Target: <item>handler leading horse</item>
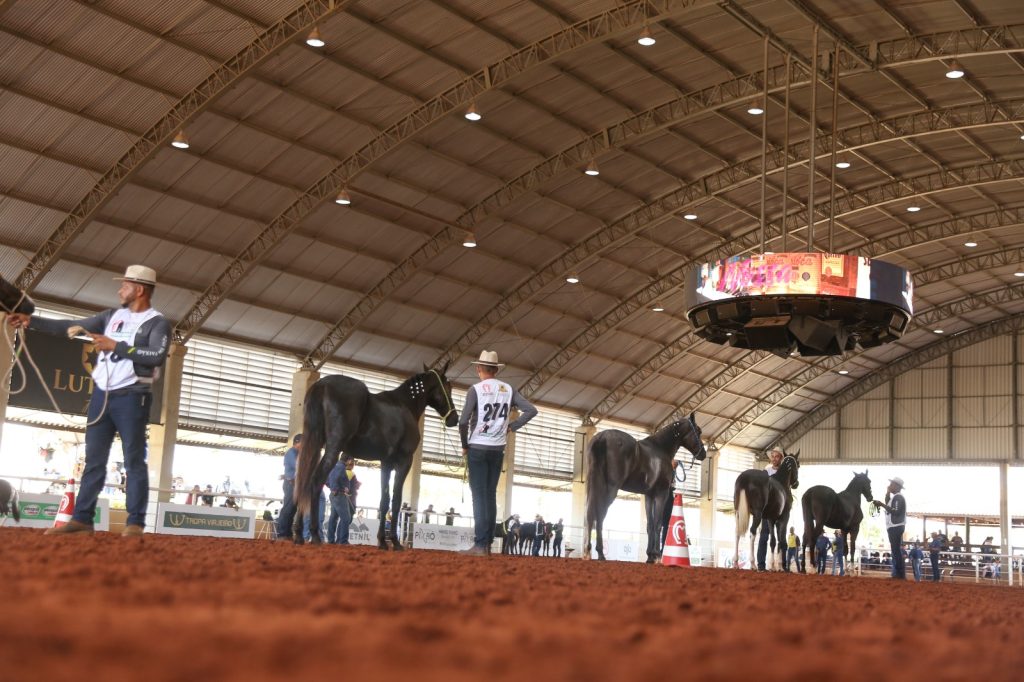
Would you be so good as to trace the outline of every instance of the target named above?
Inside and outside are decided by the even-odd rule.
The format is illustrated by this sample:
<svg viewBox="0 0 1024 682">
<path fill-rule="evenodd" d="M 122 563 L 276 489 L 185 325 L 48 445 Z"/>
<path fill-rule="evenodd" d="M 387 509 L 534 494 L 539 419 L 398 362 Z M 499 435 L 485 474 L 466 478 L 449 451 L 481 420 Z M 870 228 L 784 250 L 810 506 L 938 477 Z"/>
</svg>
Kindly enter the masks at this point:
<svg viewBox="0 0 1024 682">
<path fill-rule="evenodd" d="M 873 499 L 868 471 L 856 473 L 846 489 L 839 493 L 824 485 L 813 486 L 805 492 L 802 498 L 802 504 L 804 519 L 804 534 L 803 538 L 805 558 L 804 573 L 809 560 L 811 566 L 815 565 L 815 544 L 825 527 L 840 529 L 849 552 L 849 565 L 853 566 L 856 540 L 863 517 L 863 511 L 859 503 L 860 496 L 870 503 Z"/>
<path fill-rule="evenodd" d="M 750 528 L 750 559 L 754 557 L 755 540 L 764 520 L 769 521 L 772 553 L 771 570 L 780 570 L 782 563 L 783 543 L 785 528 L 789 520 L 792 504 L 792 497 L 790 490 L 798 487 L 799 451 L 793 454 L 785 453 L 777 471 L 769 476 L 765 470 L 751 469 L 742 472 L 736 479 L 734 489 L 734 507 L 736 514 L 736 541 L 733 566 L 739 566 L 739 545 L 741 537 L 746 533 L 748 520 L 752 517 Z"/>
<path fill-rule="evenodd" d="M 586 547 L 583 558 L 589 558 L 591 549 L 591 531 L 596 523 L 597 533 L 596 547 L 599 560 L 604 560 L 603 543 L 603 523 L 608 510 L 619 490 L 645 495 L 647 526 L 647 563 L 655 563 L 660 555 L 660 538 L 659 525 L 663 517 L 665 504 L 671 504 L 670 495 L 674 472 L 673 461 L 676 451 L 683 445 L 698 460 L 704 460 L 707 453 L 701 438 L 701 431 L 692 412 L 689 417 L 666 426 L 651 436 L 638 441 L 623 431 L 612 429 L 600 433 L 592 440 L 588 449 L 586 492 Z"/>
<path fill-rule="evenodd" d="M 302 521 L 307 515 L 310 519 L 311 544 L 320 544 L 320 522 L 318 505 L 312 505 L 342 451 L 359 459 L 381 461 L 381 487 L 380 518 L 384 519 L 390 503 L 391 519 L 399 519 L 403 484 L 410 470 L 414 451 L 419 443 L 419 420 L 428 405 L 439 414 L 448 428 L 458 425 L 458 415 L 451 398 L 451 384 L 446 376 L 447 364 L 440 370 L 425 369 L 391 390 L 371 395 L 363 382 L 344 376 L 329 376 L 320 379 L 310 388 L 305 397 L 304 434 L 298 459 L 295 489 L 298 512 L 293 523 L 293 539 L 298 544 L 302 544 Z M 395 550 L 403 549 L 397 531 L 398 523 L 393 523 L 388 536 Z M 378 532 L 378 548 L 386 549 L 385 524 L 381 522 Z M 394 494 L 390 495 L 389 486 L 394 471 Z"/>
</svg>

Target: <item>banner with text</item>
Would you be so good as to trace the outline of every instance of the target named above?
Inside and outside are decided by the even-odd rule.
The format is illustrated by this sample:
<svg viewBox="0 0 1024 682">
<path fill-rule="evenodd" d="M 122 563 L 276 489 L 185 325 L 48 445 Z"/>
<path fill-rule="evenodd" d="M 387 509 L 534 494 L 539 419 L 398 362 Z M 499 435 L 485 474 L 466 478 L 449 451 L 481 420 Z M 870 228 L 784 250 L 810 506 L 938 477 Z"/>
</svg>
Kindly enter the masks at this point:
<svg viewBox="0 0 1024 682">
<path fill-rule="evenodd" d="M 251 510 L 235 510 L 228 508 L 160 503 L 157 508 L 157 520 L 155 532 L 163 534 L 244 538 L 253 539 L 255 535 L 255 512 Z"/>
<path fill-rule="evenodd" d="M 467 527 L 415 523 L 413 530 L 413 548 L 420 549 L 432 549 L 452 551 L 467 549 L 474 545 L 474 529 Z"/>
<path fill-rule="evenodd" d="M 19 493 L 20 500 L 19 505 L 21 516 L 20 522 L 15 523 L 12 516 L 6 522 L 16 527 L 41 528 L 52 528 L 63 495 L 45 494 Z M 110 526 L 109 501 L 101 498 L 98 501 L 93 520 L 95 530 L 108 531 Z"/>
<path fill-rule="evenodd" d="M 378 542 L 377 537 L 379 526 L 379 519 L 367 519 L 358 517 L 352 520 L 349 530 L 349 542 L 353 545 L 365 545 L 376 546 Z"/>
<path fill-rule="evenodd" d="M 25 338 L 46 384 L 45 388 L 36 373 L 29 368 L 23 391 L 10 395 L 9 404 L 18 407 L 54 412 L 54 406 L 46 392 L 48 387 L 61 413 L 86 415 L 93 388 L 91 373 L 96 357 L 95 347 L 92 343 L 74 339 L 69 339 L 28 329 Z M 162 399 L 162 379 L 153 384 L 153 401 L 149 418 L 150 423 L 159 423 Z M 20 370 L 15 369 L 11 385 L 18 386 L 21 380 Z"/>
</svg>

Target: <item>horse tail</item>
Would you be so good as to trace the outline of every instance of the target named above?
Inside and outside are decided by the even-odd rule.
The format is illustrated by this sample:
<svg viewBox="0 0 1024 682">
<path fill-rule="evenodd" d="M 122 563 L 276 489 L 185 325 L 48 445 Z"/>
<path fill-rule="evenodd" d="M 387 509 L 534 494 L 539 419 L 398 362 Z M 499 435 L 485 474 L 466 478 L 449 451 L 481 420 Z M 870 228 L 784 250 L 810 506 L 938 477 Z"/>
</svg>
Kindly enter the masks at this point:
<svg viewBox="0 0 1024 682">
<path fill-rule="evenodd" d="M 750 516 L 749 505 L 745 488 L 741 487 L 734 496 L 734 504 L 736 516 L 736 537 L 740 538 L 747 532 L 750 521 Z"/>
<path fill-rule="evenodd" d="M 583 558 L 590 559 L 592 546 L 591 533 L 597 523 L 600 513 L 598 507 L 601 503 L 599 491 L 604 491 L 607 479 L 607 445 L 605 437 L 599 434 L 591 440 L 588 449 L 588 454 L 586 466 L 587 470 L 585 512 L 585 534 Z"/>
<path fill-rule="evenodd" d="M 318 497 L 313 489 L 315 474 L 321 459 L 321 453 L 326 440 L 325 420 L 323 403 L 325 388 L 320 382 L 315 382 L 305 395 L 303 434 L 297 464 L 295 494 L 297 509 L 304 517 L 309 514 L 312 498 Z"/>
<path fill-rule="evenodd" d="M 11 504 L 12 506 L 11 513 L 15 522 L 19 522 L 21 517 L 20 516 L 20 500 L 19 493 L 17 489 L 13 489 L 13 493 L 11 499 Z"/>
</svg>

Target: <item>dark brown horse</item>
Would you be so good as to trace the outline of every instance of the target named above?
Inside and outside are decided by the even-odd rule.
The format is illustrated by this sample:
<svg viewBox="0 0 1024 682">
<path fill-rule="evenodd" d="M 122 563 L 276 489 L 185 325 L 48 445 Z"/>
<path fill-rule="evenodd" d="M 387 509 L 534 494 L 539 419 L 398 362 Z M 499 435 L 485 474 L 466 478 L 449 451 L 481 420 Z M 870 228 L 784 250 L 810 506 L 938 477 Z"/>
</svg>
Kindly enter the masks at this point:
<svg viewBox="0 0 1024 682">
<path fill-rule="evenodd" d="M 31 298 L 12 284 L 0 277 L 0 308 L 0 312 L 10 313 L 14 312 L 32 315 L 35 311 L 35 305 Z"/>
<path fill-rule="evenodd" d="M 804 570 L 808 564 L 807 552 L 810 552 L 808 565 L 815 566 L 815 544 L 825 527 L 838 529 L 842 532 L 849 554 L 851 567 L 854 559 L 855 543 L 863 517 L 863 511 L 859 503 L 860 495 L 870 503 L 873 499 L 867 470 L 862 473 L 855 473 L 853 479 L 844 491 L 837 493 L 829 487 L 821 485 L 812 487 L 806 491 L 802 498 L 804 521 L 804 531 L 803 540 L 805 557 Z"/>
<path fill-rule="evenodd" d="M 5 517 L 9 516 L 13 518 L 15 522 L 20 522 L 19 493 L 7 480 L 0 479 L 0 517 Z M 3 518 L 0 522 L 1 526 L 7 518 Z"/>
<path fill-rule="evenodd" d="M 293 540 L 301 545 L 303 517 L 310 517 L 310 543 L 320 544 L 320 523 L 318 506 L 312 504 L 342 452 L 364 460 L 379 460 L 381 464 L 381 489 L 380 518 L 384 520 L 390 504 L 391 518 L 400 519 L 402 488 L 412 464 L 413 454 L 420 441 L 419 421 L 428 405 L 433 408 L 450 428 L 458 424 L 458 415 L 451 398 L 451 384 L 446 376 L 447 364 L 440 370 L 425 369 L 391 390 L 372 395 L 364 383 L 351 377 L 331 376 L 321 378 L 310 388 L 305 397 L 304 428 L 297 468 L 295 491 L 298 512 L 293 523 Z M 395 551 L 403 548 L 393 523 L 388 536 Z M 378 547 L 386 549 L 385 524 L 381 522 L 378 533 Z M 394 473 L 394 494 L 389 491 L 391 474 Z"/>
<path fill-rule="evenodd" d="M 739 567 L 739 545 L 741 537 L 747 532 L 747 523 L 750 522 L 750 559 L 754 560 L 755 540 L 764 520 L 769 521 L 772 555 L 771 570 L 781 570 L 784 538 L 791 511 L 792 497 L 790 490 L 798 488 L 799 451 L 793 454 L 785 453 L 776 473 L 769 476 L 766 470 L 748 469 L 737 477 L 734 487 L 734 507 L 736 515 L 736 541 L 733 566 Z"/>
<path fill-rule="evenodd" d="M 692 413 L 688 418 L 674 422 L 648 437 L 638 441 L 625 432 L 613 429 L 599 433 L 591 442 L 588 449 L 586 491 L 586 536 L 584 558 L 589 558 L 591 550 L 591 532 L 595 525 L 597 530 L 596 548 L 600 561 L 605 559 L 603 548 L 603 523 L 608 510 L 619 490 L 645 495 L 647 526 L 647 563 L 654 563 L 660 556 L 660 526 L 664 513 L 664 506 L 671 503 L 669 498 L 673 481 L 673 460 L 677 450 L 683 446 L 699 460 L 705 459 L 707 453 L 701 438 L 701 432 Z"/>
</svg>

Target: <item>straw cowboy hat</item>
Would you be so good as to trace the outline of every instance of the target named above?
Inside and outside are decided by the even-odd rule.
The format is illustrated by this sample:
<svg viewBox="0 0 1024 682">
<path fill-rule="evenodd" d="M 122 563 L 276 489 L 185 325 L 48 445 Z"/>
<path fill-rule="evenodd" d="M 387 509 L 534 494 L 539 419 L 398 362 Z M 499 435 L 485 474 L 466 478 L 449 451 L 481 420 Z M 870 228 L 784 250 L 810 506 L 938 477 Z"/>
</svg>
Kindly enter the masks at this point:
<svg viewBox="0 0 1024 682">
<path fill-rule="evenodd" d="M 156 286 L 156 273 L 154 269 L 143 265 L 129 265 L 126 270 L 124 276 L 112 278 L 115 280 L 120 280 L 129 281 L 152 286 Z"/>
<path fill-rule="evenodd" d="M 498 355 L 496 351 L 483 350 L 480 354 L 479 359 L 470 363 L 472 364 L 481 365 L 496 368 L 501 368 L 506 365 L 498 362 Z"/>
<path fill-rule="evenodd" d="M 890 483 L 894 483 L 899 486 L 900 489 L 903 489 L 905 487 L 903 479 L 899 477 L 895 477 L 891 479 L 889 479 Z"/>
</svg>

